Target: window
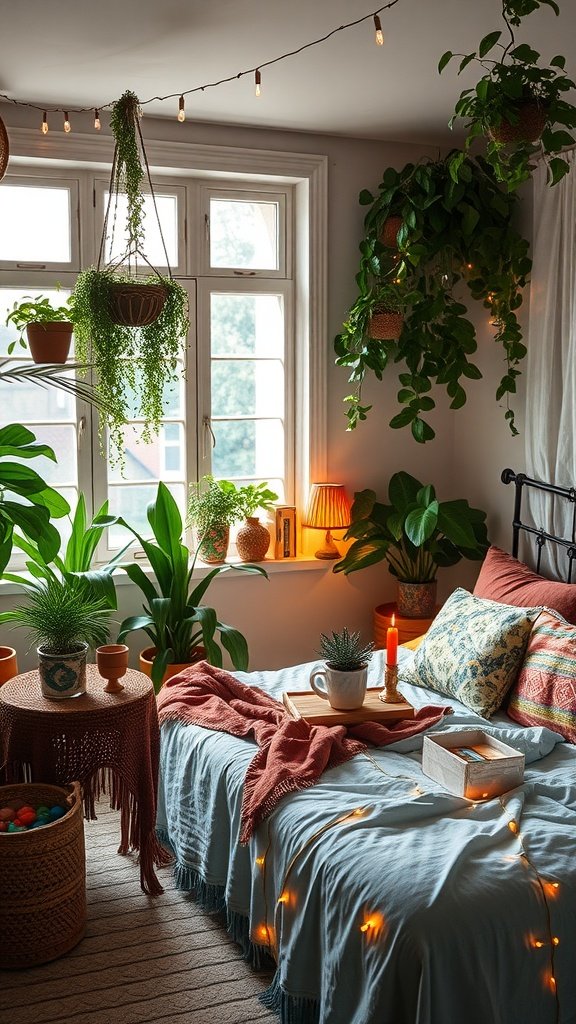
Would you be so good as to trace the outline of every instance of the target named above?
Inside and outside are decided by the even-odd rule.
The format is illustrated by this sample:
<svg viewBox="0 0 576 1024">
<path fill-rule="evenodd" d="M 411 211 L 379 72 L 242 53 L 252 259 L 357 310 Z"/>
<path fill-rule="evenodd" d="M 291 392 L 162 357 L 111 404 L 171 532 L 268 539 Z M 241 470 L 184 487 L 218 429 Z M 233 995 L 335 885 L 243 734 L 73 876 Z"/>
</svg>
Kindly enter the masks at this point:
<svg viewBox="0 0 576 1024">
<path fill-rule="evenodd" d="M 147 534 L 146 507 L 160 478 L 167 483 L 184 510 L 188 483 L 208 472 L 240 482 L 267 480 L 284 503 L 297 500 L 298 481 L 308 474 L 309 452 L 301 431 L 309 408 L 310 362 L 307 353 L 307 327 L 299 331 L 305 343 L 295 341 L 295 239 L 292 224 L 303 201 L 295 185 L 242 181 L 186 179 L 181 171 L 176 179 L 160 175 L 154 184 L 164 240 L 173 271 L 189 293 L 192 324 L 178 385 L 168 392 L 164 418 L 158 438 L 150 445 L 142 444 L 142 425 L 135 419 L 125 427 L 126 465 L 123 475 L 101 455 L 95 411 L 56 391 L 25 386 L 3 398 L 2 421 L 24 422 L 55 448 L 59 463 L 36 467 L 74 503 L 79 488 L 95 510 L 108 498 L 111 511 L 127 518 L 136 528 Z M 53 178 L 30 167 L 0 183 L 0 217 L 17 210 L 18 230 L 2 231 L 0 250 L 0 318 L 24 294 L 46 294 L 62 300 L 72 290 L 78 269 L 96 262 L 107 196 L 107 181 L 87 169 L 64 172 L 60 165 Z M 161 271 L 166 263 L 150 200 L 145 205 L 150 222 L 147 251 Z M 103 560 L 126 541 L 122 529 L 110 530 L 109 548 L 99 551 Z M 109 223 L 107 254 L 118 257 L 124 242 L 117 230 L 112 242 Z M 4 353 L 15 332 L 0 326 L 0 351 Z M 307 254 L 307 220 L 300 215 L 302 251 Z M 302 297 L 306 293 L 307 258 L 300 263 Z M 29 353 L 17 349 L 14 357 L 27 360 Z M 121 196 L 116 217 L 122 221 Z"/>
</svg>

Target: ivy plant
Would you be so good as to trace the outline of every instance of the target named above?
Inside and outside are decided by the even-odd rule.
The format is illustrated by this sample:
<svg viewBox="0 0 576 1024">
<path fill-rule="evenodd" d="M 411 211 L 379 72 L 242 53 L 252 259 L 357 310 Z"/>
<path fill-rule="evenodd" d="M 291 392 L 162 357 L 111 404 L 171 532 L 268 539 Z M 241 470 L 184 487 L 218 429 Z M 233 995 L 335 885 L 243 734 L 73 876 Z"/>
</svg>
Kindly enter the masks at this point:
<svg viewBox="0 0 576 1024">
<path fill-rule="evenodd" d="M 516 313 L 522 301 L 522 289 L 530 272 L 529 245 L 511 224 L 517 197 L 502 191 L 489 164 L 481 157 L 474 160 L 463 153 L 451 152 L 445 159 L 406 165 L 402 170 L 386 169 L 377 194 L 362 190 L 359 203 L 370 207 L 365 218 L 365 236 L 360 245 L 360 266 L 356 278 L 359 293 L 335 342 L 336 364 L 348 368 L 353 389 L 346 397 L 349 430 L 365 419 L 371 407 L 363 404 L 362 385 L 367 373 L 373 373 L 379 381 L 390 364 L 400 364 L 398 399 L 401 409 L 389 422 L 392 428 L 410 427 L 415 440 L 422 443 L 434 438 L 434 430 L 425 417 L 436 405 L 430 393 L 434 384 L 445 387 L 453 410 L 465 405 L 467 381 L 481 379 L 481 371 L 472 359 L 477 348 L 475 328 L 460 295 L 465 284 L 471 297 L 483 304 L 495 329 L 494 342 L 502 347 L 505 369 L 496 394 L 497 401 L 506 398 L 506 417 L 513 435 L 517 433 L 509 400 L 515 392 L 519 364 L 526 354 Z M 392 289 L 397 297 L 396 307 L 404 311 L 404 324 L 399 342 L 370 338 L 370 316 Z M 393 247 L 382 242 L 384 223 L 393 215 L 403 219 Z"/>
</svg>

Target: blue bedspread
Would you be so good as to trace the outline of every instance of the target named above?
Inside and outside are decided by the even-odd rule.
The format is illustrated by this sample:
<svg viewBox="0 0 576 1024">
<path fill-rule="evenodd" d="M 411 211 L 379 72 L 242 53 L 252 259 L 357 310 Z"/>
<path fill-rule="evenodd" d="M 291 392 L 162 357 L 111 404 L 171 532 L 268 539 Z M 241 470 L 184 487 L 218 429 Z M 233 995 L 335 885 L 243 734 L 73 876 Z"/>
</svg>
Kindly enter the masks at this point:
<svg viewBox="0 0 576 1024">
<path fill-rule="evenodd" d="M 256 749 L 252 742 L 174 722 L 162 727 L 158 826 L 173 846 L 182 883 L 200 882 L 203 893 L 222 893 L 231 922 L 246 921 L 253 949 L 270 948 L 279 964 L 270 999 L 286 1024 L 561 1024 L 576 1024 L 576 750 L 547 728 L 520 728 L 501 714 L 488 723 L 452 700 L 454 714 L 435 727 L 435 731 L 482 726 L 526 755 L 525 784 L 499 799 L 476 805 L 450 795 L 421 772 L 422 735 L 370 752 L 326 773 L 314 788 L 285 798 L 246 848 L 237 844 L 244 773 Z M 283 690 L 307 690 L 311 664 L 274 672 L 236 675 L 279 698 Z M 443 702 L 437 694 L 401 683 L 403 692 L 414 705 Z M 382 685 L 382 652 L 375 652 L 368 685 Z M 508 828 L 511 819 L 519 822 L 521 839 Z M 523 858 L 521 841 L 541 880 Z M 557 994 L 550 981 L 552 951 Z M 550 934 L 560 941 L 551 951 Z"/>
</svg>

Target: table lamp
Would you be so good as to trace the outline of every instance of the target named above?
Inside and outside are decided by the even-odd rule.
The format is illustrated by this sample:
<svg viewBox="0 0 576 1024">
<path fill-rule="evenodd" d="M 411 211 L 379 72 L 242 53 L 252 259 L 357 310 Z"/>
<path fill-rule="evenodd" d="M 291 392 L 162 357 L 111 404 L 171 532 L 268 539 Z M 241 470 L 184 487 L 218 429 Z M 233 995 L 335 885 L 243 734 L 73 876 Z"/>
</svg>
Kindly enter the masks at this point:
<svg viewBox="0 0 576 1024">
<path fill-rule="evenodd" d="M 331 529 L 346 529 L 350 524 L 350 504 L 343 485 L 332 483 L 313 483 L 311 489 L 303 522 L 303 526 L 326 531 L 324 545 L 315 552 L 315 557 L 322 559 L 332 559 L 339 558 L 340 554 L 331 536 Z"/>
</svg>

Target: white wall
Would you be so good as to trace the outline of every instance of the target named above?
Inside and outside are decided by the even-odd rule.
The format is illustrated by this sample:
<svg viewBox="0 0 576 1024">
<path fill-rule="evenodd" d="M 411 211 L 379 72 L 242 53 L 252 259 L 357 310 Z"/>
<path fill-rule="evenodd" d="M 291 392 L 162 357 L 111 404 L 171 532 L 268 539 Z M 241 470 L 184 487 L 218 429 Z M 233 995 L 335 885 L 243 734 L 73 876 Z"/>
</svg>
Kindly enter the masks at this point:
<svg viewBox="0 0 576 1024">
<path fill-rule="evenodd" d="M 443 395 L 432 419 L 437 438 L 424 446 L 416 444 L 407 430 L 391 431 L 387 424 L 396 411 L 394 374 L 382 383 L 369 381 L 364 397 L 374 405 L 367 421 L 348 434 L 342 400 L 348 389 L 346 372 L 333 365 L 332 342 L 355 295 L 355 276 L 365 208 L 357 203 L 361 188 L 376 189 L 386 166 L 400 167 L 424 154 L 421 147 L 335 137 L 190 123 L 178 125 L 171 119 L 144 119 L 144 137 L 168 142 L 177 139 L 199 143 L 327 154 L 329 162 L 329 330 L 326 344 L 330 354 L 328 376 L 328 477 L 346 484 L 350 492 L 372 486 L 383 498 L 391 474 L 401 468 L 436 486 L 441 497 L 465 496 L 481 507 L 498 506 L 496 479 L 504 463 L 521 469 L 522 459 L 507 448 L 506 427 L 495 406 L 491 378 L 497 376 L 488 341 L 481 360 L 488 386 L 471 385 L 468 409 L 452 414 Z M 213 582 L 206 601 L 215 606 L 221 619 L 241 629 L 249 641 L 252 668 L 272 668 L 315 658 L 320 632 L 347 626 L 371 636 L 373 606 L 394 599 L 394 581 L 382 564 L 346 578 L 331 573 L 331 564 L 321 563 L 316 570 L 273 575 L 268 583 L 258 578 L 232 579 L 232 572 Z M 35 114 L 18 108 L 0 107 L 0 113 L 7 126 L 37 126 Z M 469 582 L 470 567 L 463 564 L 445 574 L 439 583 L 442 597 L 455 585 Z M 121 587 L 121 615 L 139 611 L 138 595 L 130 585 Z M 9 635 L 5 627 L 0 629 L 0 644 L 13 643 L 24 652 L 22 633 Z M 33 666 L 35 656 L 20 654 L 21 666 Z M 15 597 L 0 597 L 0 611 L 10 606 Z M 135 651 L 146 643 L 135 638 L 130 642 Z"/>
</svg>

